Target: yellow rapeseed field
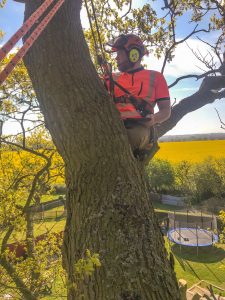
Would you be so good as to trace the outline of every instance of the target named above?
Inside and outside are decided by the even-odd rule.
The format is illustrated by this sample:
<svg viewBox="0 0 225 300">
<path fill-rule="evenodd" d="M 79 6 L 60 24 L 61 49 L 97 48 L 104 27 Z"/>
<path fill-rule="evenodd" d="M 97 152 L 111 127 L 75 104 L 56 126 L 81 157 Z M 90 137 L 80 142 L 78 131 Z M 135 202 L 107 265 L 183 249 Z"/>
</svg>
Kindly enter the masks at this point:
<svg viewBox="0 0 225 300">
<path fill-rule="evenodd" d="M 196 141 L 174 142 L 166 142 L 160 143 L 160 149 L 156 155 L 155 158 L 166 159 L 175 163 L 180 161 L 185 160 L 192 162 L 199 162 L 204 160 L 209 157 L 220 158 L 225 158 L 225 140 L 208 140 L 206 141 Z"/>
</svg>

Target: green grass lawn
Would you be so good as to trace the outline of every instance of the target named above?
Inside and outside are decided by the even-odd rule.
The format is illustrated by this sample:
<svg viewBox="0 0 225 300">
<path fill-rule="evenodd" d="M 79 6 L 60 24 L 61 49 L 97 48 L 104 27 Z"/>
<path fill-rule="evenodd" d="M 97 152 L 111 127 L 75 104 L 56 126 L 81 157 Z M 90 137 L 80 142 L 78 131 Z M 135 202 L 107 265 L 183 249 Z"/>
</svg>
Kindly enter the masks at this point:
<svg viewBox="0 0 225 300">
<path fill-rule="evenodd" d="M 176 245 L 172 245 L 170 249 L 170 247 L 166 237 L 166 248 L 171 250 L 174 255 L 175 259 L 175 270 L 178 279 L 182 278 L 187 280 L 189 287 L 201 280 L 206 280 L 225 289 L 225 245 L 219 244 L 213 247 L 199 247 L 198 256 L 197 253 L 197 249 L 194 247 L 187 247 Z M 56 231 L 63 230 L 65 222 L 65 220 L 60 220 L 55 227 Z M 167 205 L 159 205 L 157 210 L 160 209 L 168 211 L 168 207 L 172 212 L 171 206 Z M 54 222 L 46 222 L 45 225 L 49 228 L 54 225 Z"/>
<path fill-rule="evenodd" d="M 194 284 L 199 282 L 200 280 L 204 280 L 225 289 L 225 245 L 218 244 L 217 246 L 199 249 L 198 256 L 197 254 L 196 248 L 187 247 L 183 247 L 180 252 L 180 247 L 177 245 L 171 245 L 171 249 L 167 239 L 165 236 L 165 241 L 168 251 L 171 250 L 174 255 L 175 261 L 175 271 L 178 280 L 182 278 L 186 280 L 188 284 L 188 287 L 190 287 Z M 56 282 L 53 285 L 52 295 L 44 297 L 45 300 L 56 299 L 63 299 L 66 292 L 65 287 L 61 278 L 57 278 Z M 59 294 L 59 290 L 61 291 Z"/>
<path fill-rule="evenodd" d="M 42 195 L 41 199 L 41 203 L 44 203 L 52 200 L 56 200 L 61 196 L 65 196 L 64 194 L 60 195 L 61 194 L 45 194 L 47 195 Z"/>
<path fill-rule="evenodd" d="M 183 210 L 184 208 L 185 207 L 171 205 L 160 203 L 155 201 L 154 203 L 153 201 L 153 206 L 156 211 L 167 212 L 172 212 L 180 210 Z"/>
<path fill-rule="evenodd" d="M 214 284 L 225 289 L 225 245 L 219 244 L 215 246 L 211 247 L 199 247 L 198 255 L 196 247 L 187 247 L 183 246 L 175 245 L 174 244 L 170 247 L 166 237 L 166 247 L 171 250 L 174 255 L 175 261 L 175 271 L 178 279 L 182 278 L 186 280 L 188 284 L 188 287 L 190 287 L 201 280 L 204 280 Z"/>
<path fill-rule="evenodd" d="M 60 232 L 64 230 L 65 224 L 65 219 L 64 219 L 57 221 L 53 221 L 43 222 L 35 223 L 34 228 L 34 235 L 37 236 L 45 233 L 49 231 L 52 232 Z"/>
<path fill-rule="evenodd" d="M 65 219 L 62 219 L 58 221 L 53 220 L 51 221 L 45 221 L 47 222 L 42 221 L 34 223 L 34 236 L 36 237 L 43 234 L 47 232 L 60 232 L 64 230 L 65 224 Z M 25 233 L 22 229 L 21 231 L 18 231 L 11 236 L 8 242 L 8 243 L 12 243 L 16 241 L 23 241 L 25 238 Z M 0 234 L 0 246 L 1 244 L 2 238 L 3 238 L 6 232 L 7 231 L 2 231 Z"/>
<path fill-rule="evenodd" d="M 197 256 L 197 251 L 195 247 L 186 247 L 173 244 L 169 245 L 167 238 L 165 237 L 166 248 L 173 253 L 175 260 L 175 271 L 178 279 L 184 278 L 188 283 L 188 287 L 190 287 L 201 280 L 205 280 L 216 285 L 225 289 L 225 245 L 219 244 L 213 247 L 199 247 L 199 251 Z M 42 221 L 35 223 L 34 228 L 35 236 L 41 235 L 47 231 L 59 232 L 64 230 L 65 222 L 65 218 L 57 221 L 54 220 Z M 56 282 L 53 283 L 53 294 L 45 297 L 44 300 L 57 299 L 63 299 L 66 294 L 64 284 L 61 278 L 57 278 Z M 16 239 L 23 240 L 24 238 L 19 232 Z M 62 207 L 60 207 L 52 211 L 61 211 Z M 166 208 L 165 205 L 160 208 Z M 59 293 L 60 290 L 63 293 Z"/>
<path fill-rule="evenodd" d="M 184 278 L 183 279 L 187 280 L 188 288 L 195 284 L 201 280 L 204 280 L 212 283 L 225 289 L 225 245 L 219 244 L 213 247 L 199 247 L 199 251 L 197 256 L 197 251 L 196 247 L 181 246 L 173 244 L 170 248 L 167 238 L 165 238 L 166 244 L 166 248 L 174 254 L 175 262 L 175 271 L 178 279 Z M 154 209 L 158 212 L 172 212 L 175 210 L 177 214 L 182 214 L 176 211 L 183 208 L 163 204 L 154 202 Z M 186 214 L 184 211 L 183 214 Z"/>
</svg>

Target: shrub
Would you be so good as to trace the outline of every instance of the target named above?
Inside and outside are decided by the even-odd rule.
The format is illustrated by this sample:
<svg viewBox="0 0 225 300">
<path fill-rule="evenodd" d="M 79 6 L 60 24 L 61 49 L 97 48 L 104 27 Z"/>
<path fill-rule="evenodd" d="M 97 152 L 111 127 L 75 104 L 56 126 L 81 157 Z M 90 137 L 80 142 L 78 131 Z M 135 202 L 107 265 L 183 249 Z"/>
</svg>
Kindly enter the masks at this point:
<svg viewBox="0 0 225 300">
<path fill-rule="evenodd" d="M 152 191 L 159 193 L 163 193 L 162 192 L 174 190 L 174 185 L 175 181 L 174 170 L 170 162 L 166 160 L 156 159 L 155 157 L 150 163 L 147 168 L 147 172 L 150 186 Z"/>
<path fill-rule="evenodd" d="M 193 193 L 193 164 L 192 164 L 189 162 L 184 160 L 179 163 L 174 167 L 175 173 L 175 177 L 176 189 L 183 195 L 192 195 Z"/>
<path fill-rule="evenodd" d="M 219 197 L 221 194 L 222 179 L 217 169 L 215 164 L 215 160 L 211 159 L 207 159 L 201 163 L 197 164 L 196 165 L 193 172 L 193 177 L 194 193 L 196 197 L 197 200 L 200 201 L 215 196 Z"/>
<path fill-rule="evenodd" d="M 52 194 L 61 195 L 66 193 L 66 185 L 62 184 L 57 184 L 53 186 L 52 190 Z"/>
<path fill-rule="evenodd" d="M 147 168 L 149 183 L 151 191 L 161 193 L 169 192 L 175 194 L 186 196 L 190 199 L 191 204 L 195 204 L 210 198 L 221 199 L 225 198 L 225 158 L 218 159 L 210 158 L 198 163 L 191 163 L 187 161 L 182 161 L 177 164 L 171 164 L 169 161 L 155 158 L 150 163 Z"/>
<path fill-rule="evenodd" d="M 220 232 L 219 238 L 220 236 L 220 242 L 225 244 L 225 211 L 223 210 L 221 210 L 219 214 L 218 221 L 218 228 Z"/>
</svg>

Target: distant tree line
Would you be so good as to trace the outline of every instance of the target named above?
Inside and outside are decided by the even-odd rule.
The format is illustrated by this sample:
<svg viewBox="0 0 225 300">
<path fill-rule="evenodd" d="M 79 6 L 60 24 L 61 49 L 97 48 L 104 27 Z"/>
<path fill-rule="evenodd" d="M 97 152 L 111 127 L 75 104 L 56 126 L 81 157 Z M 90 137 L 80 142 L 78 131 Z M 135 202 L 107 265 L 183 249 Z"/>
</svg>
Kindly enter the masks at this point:
<svg viewBox="0 0 225 300">
<path fill-rule="evenodd" d="M 167 135 L 160 138 L 160 142 L 169 142 L 188 141 L 193 141 L 212 140 L 225 140 L 225 133 L 208 133 L 204 134 L 194 134 L 176 135 Z"/>
</svg>

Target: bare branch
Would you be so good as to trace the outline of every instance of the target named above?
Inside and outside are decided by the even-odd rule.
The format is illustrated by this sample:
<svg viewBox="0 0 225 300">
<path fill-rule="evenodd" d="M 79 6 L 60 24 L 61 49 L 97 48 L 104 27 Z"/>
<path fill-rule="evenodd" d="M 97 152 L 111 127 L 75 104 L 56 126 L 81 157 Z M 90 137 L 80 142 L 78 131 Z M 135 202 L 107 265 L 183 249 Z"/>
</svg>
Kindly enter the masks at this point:
<svg viewBox="0 0 225 300">
<path fill-rule="evenodd" d="M 204 43 L 213 49 L 217 57 L 221 64 L 222 64 L 222 60 L 219 53 L 217 49 L 217 44 L 216 42 L 216 46 L 214 46 L 209 43 L 198 37 L 196 38 L 203 43 Z"/>
<path fill-rule="evenodd" d="M 195 111 L 200 108 L 207 104 L 212 103 L 217 99 L 224 99 L 225 97 L 225 89 L 224 89 L 220 92 L 215 93 L 210 91 L 210 87 L 209 90 L 204 89 L 200 90 L 192 95 L 183 99 L 177 104 L 172 108 L 171 117 L 166 121 L 160 125 L 158 129 L 158 133 L 159 137 L 161 136 L 170 130 L 188 113 Z M 215 79 L 218 77 L 210 77 Z"/>
<path fill-rule="evenodd" d="M 196 30 L 198 26 L 199 25 L 196 25 L 192 32 L 183 39 L 179 41 L 174 42 L 168 50 L 166 50 L 165 56 L 162 68 L 161 69 L 161 73 L 163 73 L 166 65 L 166 63 L 170 55 L 177 45 L 178 45 L 186 41 L 192 36 L 197 33 L 202 32 L 210 32 L 210 29 L 207 30 L 205 29 Z"/>
<path fill-rule="evenodd" d="M 225 88 L 225 76 L 207 76 L 209 77 L 205 77 L 199 89 L 199 91 L 204 92 L 209 92 L 218 93 L 219 91 L 220 90 Z"/>
<path fill-rule="evenodd" d="M 174 107 L 177 101 L 176 97 L 175 99 L 174 97 L 174 101 L 171 105 L 171 107 Z"/>
<path fill-rule="evenodd" d="M 170 88 L 174 86 L 180 81 L 184 79 L 191 78 L 196 78 L 196 80 L 198 80 L 204 78 L 209 75 L 216 73 L 214 72 L 219 72 L 220 69 L 216 69 L 216 70 L 205 72 L 204 74 L 198 75 L 194 74 L 182 76 L 176 79 L 173 83 L 168 86 Z"/>
<path fill-rule="evenodd" d="M 225 123 L 223 122 L 217 109 L 215 107 L 215 109 L 217 113 L 217 115 L 219 119 L 221 124 L 221 128 L 225 130 Z"/>
<path fill-rule="evenodd" d="M 122 19 L 126 16 L 128 15 L 131 10 L 132 6 L 132 0 L 130 0 L 128 11 L 120 18 Z"/>
<path fill-rule="evenodd" d="M 50 159 L 45 155 L 41 153 L 30 148 L 25 147 L 22 145 L 9 141 L 5 138 L 2 138 L 1 140 L 2 142 L 12 146 L 16 147 L 25 151 L 33 154 L 45 159 L 46 160 Z"/>
</svg>

